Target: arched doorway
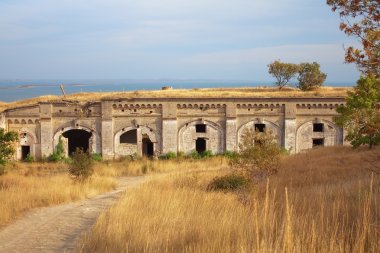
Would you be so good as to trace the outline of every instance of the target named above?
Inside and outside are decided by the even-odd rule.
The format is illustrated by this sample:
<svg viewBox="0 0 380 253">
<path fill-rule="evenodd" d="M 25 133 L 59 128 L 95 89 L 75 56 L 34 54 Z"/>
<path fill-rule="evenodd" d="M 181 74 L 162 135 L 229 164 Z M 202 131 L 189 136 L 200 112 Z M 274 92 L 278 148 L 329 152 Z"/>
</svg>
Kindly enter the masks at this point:
<svg viewBox="0 0 380 253">
<path fill-rule="evenodd" d="M 37 142 L 37 137 L 34 133 L 34 132 L 28 129 L 23 128 L 19 130 L 19 144 L 18 146 L 16 155 L 18 160 L 24 160 L 29 156 L 36 158 L 35 146 Z"/>
<path fill-rule="evenodd" d="M 205 138 L 197 138 L 196 141 L 196 151 L 200 154 L 206 151 L 206 142 Z"/>
<path fill-rule="evenodd" d="M 81 129 L 72 129 L 63 133 L 62 136 L 67 139 L 67 145 L 68 155 L 70 156 L 75 152 L 77 148 L 81 149 L 85 152 L 89 152 L 90 139 L 92 135 L 92 133 Z"/>
<path fill-rule="evenodd" d="M 211 151 L 215 154 L 223 153 L 225 149 L 225 140 L 223 128 L 218 124 L 214 122 L 207 120 L 196 120 L 185 123 L 178 132 L 178 151 L 183 152 L 189 154 L 194 150 L 201 153 L 207 150 Z"/>
<path fill-rule="evenodd" d="M 153 157 L 154 153 L 154 146 L 153 142 L 148 138 L 150 137 L 143 137 L 142 142 L 142 152 L 143 156 L 152 157 Z"/>
<path fill-rule="evenodd" d="M 317 119 L 304 122 L 303 124 L 299 126 L 296 132 L 296 153 L 316 147 L 321 146 L 332 146 L 336 145 L 343 144 L 343 130 L 337 126 L 332 122 L 327 120 L 317 118 Z"/>
<path fill-rule="evenodd" d="M 159 143 L 157 142 L 157 138 L 155 130 L 146 126 L 140 126 L 136 127 L 125 127 L 118 131 L 116 133 L 114 137 L 114 147 L 115 157 L 119 157 L 126 156 L 135 155 L 151 157 L 155 155 L 158 151 Z"/>
</svg>

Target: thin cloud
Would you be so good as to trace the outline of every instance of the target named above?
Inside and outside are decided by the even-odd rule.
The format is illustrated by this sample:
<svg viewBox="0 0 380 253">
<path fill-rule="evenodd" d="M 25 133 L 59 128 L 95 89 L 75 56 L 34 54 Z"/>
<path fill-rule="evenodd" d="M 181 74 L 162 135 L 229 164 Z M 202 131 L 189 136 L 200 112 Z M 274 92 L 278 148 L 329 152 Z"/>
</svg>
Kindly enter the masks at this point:
<svg viewBox="0 0 380 253">
<path fill-rule="evenodd" d="M 51 77 L 67 75 L 67 78 L 92 77 L 158 78 L 162 76 L 184 78 L 268 79 L 266 64 L 273 59 L 279 59 L 297 62 L 304 61 L 318 61 L 332 73 L 341 73 L 341 69 L 348 68 L 343 63 L 343 52 L 342 44 L 352 44 L 338 28 L 339 18 L 331 12 L 326 4 L 313 0 L 286 0 L 282 1 L 242 0 L 231 1 L 227 0 L 109 0 L 63 0 L 59 1 L 41 0 L 5 0 L 0 2 L 0 55 L 0 76 L 20 78 L 35 77 Z M 331 74 L 337 80 L 348 75 Z"/>
</svg>

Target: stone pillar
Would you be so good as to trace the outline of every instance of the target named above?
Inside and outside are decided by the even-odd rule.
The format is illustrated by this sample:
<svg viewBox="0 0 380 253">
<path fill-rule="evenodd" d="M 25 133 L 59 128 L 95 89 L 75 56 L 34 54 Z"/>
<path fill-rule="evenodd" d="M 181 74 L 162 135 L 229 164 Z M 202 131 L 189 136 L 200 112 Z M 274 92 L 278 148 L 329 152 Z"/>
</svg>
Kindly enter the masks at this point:
<svg viewBox="0 0 380 253">
<path fill-rule="evenodd" d="M 102 156 L 104 160 L 109 160 L 114 158 L 114 139 L 113 132 L 112 105 L 112 101 L 102 101 L 102 111 L 101 132 L 100 136 L 101 140 L 101 144 Z"/>
<path fill-rule="evenodd" d="M 237 127 L 236 112 L 236 108 L 235 104 L 229 102 L 226 106 L 226 114 L 225 141 L 226 145 L 225 150 L 228 151 L 237 151 L 238 147 L 237 134 Z"/>
<path fill-rule="evenodd" d="M 50 104 L 40 104 L 40 131 L 41 144 L 40 148 L 41 152 L 41 157 L 48 157 L 54 151 L 55 147 L 53 147 L 53 140 L 52 117 L 52 105 Z"/>
<path fill-rule="evenodd" d="M 162 109 L 162 137 L 161 135 L 162 141 L 161 140 L 162 146 L 162 153 L 175 152 L 175 154 L 178 150 L 177 144 L 178 142 L 178 131 L 177 120 L 176 116 L 177 112 L 176 104 L 174 103 L 164 103 Z"/>
<path fill-rule="evenodd" d="M 5 115 L 1 114 L 0 115 L 0 128 L 6 129 L 6 122 Z"/>
<path fill-rule="evenodd" d="M 285 105 L 285 109 L 284 136 L 284 147 L 288 150 L 293 154 L 296 152 L 296 105 L 292 103 L 288 103 Z"/>
</svg>

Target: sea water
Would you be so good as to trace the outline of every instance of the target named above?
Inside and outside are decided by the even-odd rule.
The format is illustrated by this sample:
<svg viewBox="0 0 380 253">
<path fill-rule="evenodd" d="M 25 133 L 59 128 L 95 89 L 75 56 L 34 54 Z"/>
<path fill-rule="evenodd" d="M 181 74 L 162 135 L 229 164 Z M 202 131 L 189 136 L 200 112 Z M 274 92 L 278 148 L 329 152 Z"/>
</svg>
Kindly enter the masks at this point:
<svg viewBox="0 0 380 253">
<path fill-rule="evenodd" d="M 0 101 L 8 102 L 45 95 L 62 95 L 60 85 L 63 84 L 65 92 L 68 94 L 84 92 L 101 92 L 122 91 L 145 90 L 157 90 L 164 86 L 171 86 L 175 89 L 208 88 L 237 87 L 254 87 L 273 86 L 273 82 L 260 82 L 245 80 L 185 80 L 157 79 L 153 80 L 131 79 L 73 79 L 62 80 L 34 79 L 29 80 L 25 79 L 21 80 L 17 79 L 0 80 Z M 326 86 L 353 86 L 353 83 L 327 83 Z"/>
</svg>

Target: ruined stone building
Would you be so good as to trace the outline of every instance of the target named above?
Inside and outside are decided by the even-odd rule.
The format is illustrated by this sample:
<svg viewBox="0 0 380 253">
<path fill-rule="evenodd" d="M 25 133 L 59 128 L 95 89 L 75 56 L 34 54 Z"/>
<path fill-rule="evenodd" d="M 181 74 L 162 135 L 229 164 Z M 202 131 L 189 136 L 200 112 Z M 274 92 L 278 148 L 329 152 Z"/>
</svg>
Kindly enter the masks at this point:
<svg viewBox="0 0 380 253">
<path fill-rule="evenodd" d="M 272 97 L 258 98 L 143 98 L 103 100 L 94 102 L 82 103 L 73 101 L 43 102 L 33 105 L 7 109 L 1 115 L 1 126 L 7 130 L 17 131 L 21 136 L 17 148 L 17 159 L 25 158 L 29 154 L 36 158 L 47 157 L 52 153 L 60 139 L 63 141 L 66 152 L 70 155 L 78 146 L 93 153 L 101 153 L 104 159 L 110 159 L 133 154 L 150 156 L 170 152 L 180 152 L 189 153 L 195 150 L 199 152 L 210 150 L 214 153 L 221 153 L 227 150 L 237 150 L 240 138 L 245 129 L 254 128 L 260 131 L 270 130 L 275 134 L 278 144 L 288 149 L 293 153 L 309 149 L 315 146 L 327 146 L 343 144 L 344 136 L 344 131 L 333 123 L 333 117 L 337 115 L 335 108 L 344 103 L 344 97 L 297 97 L 291 98 Z"/>
</svg>

